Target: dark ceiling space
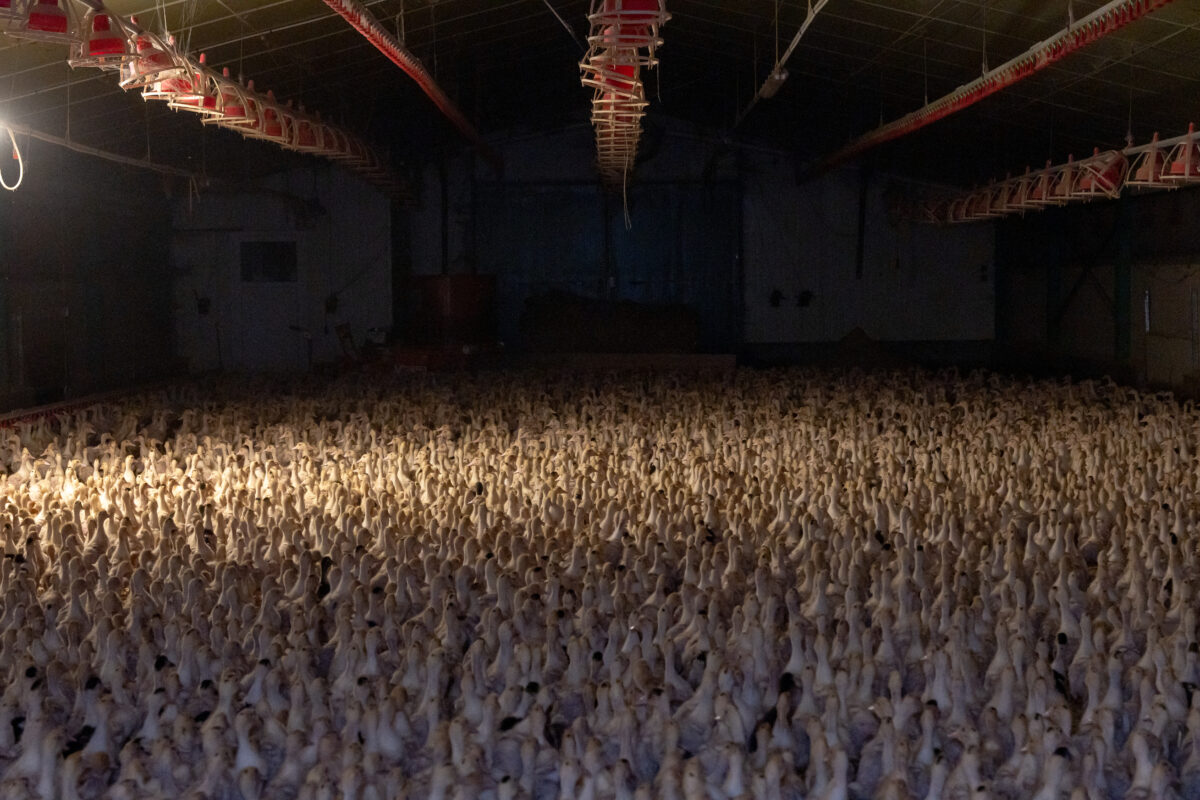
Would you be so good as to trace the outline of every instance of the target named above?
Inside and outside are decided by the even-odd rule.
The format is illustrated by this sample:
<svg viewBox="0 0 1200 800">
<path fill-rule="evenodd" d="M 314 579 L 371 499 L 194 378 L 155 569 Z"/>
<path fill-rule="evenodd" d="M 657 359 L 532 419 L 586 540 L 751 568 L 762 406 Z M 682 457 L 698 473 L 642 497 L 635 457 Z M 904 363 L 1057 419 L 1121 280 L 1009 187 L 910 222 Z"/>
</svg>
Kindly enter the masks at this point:
<svg viewBox="0 0 1200 800">
<path fill-rule="evenodd" d="M 831 0 L 809 29 L 787 66 L 790 76 L 776 97 L 762 101 L 735 131 L 733 123 L 804 18 L 808 0 L 669 0 L 660 67 L 645 81 L 651 101 L 647 126 L 664 115 L 691 122 L 710 135 L 792 151 L 802 164 L 979 76 L 984 63 L 994 67 L 1064 29 L 1070 12 L 1078 19 L 1105 4 L 1096 0 L 895 0 Z M 1184 132 L 1200 101 L 1200 1 L 1177 1 L 969 109 L 881 149 L 869 157 L 880 168 L 928 181 L 969 184 L 1044 161 L 1121 145 L 1129 131 L 1141 142 L 1157 130 L 1170 137 Z M 209 61 L 364 135 L 401 163 L 420 165 L 467 144 L 406 76 L 320 0 L 111 0 L 110 10 L 137 16 L 150 30 L 168 30 Z M 590 94 L 579 83 L 580 44 L 587 31 L 587 0 L 381 0 L 365 3 L 384 25 L 398 34 L 485 135 L 587 122 Z M 0 53 L 0 112 L 5 119 L 92 146 L 217 175 L 254 173 L 299 158 L 262 142 L 251 142 L 121 91 L 113 74 L 67 67 L 65 48 L 4 38 Z M 573 28 L 569 34 L 550 6 Z"/>
</svg>

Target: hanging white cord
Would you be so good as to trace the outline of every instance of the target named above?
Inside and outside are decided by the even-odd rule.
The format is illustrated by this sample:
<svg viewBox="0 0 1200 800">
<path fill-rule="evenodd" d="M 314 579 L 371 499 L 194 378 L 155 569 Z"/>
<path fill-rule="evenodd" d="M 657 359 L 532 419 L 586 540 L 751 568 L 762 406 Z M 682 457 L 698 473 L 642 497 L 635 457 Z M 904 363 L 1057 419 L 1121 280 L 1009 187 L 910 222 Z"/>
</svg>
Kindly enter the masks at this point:
<svg viewBox="0 0 1200 800">
<path fill-rule="evenodd" d="M 21 153 L 15 137 L 11 129 L 7 126 L 3 126 L 3 130 L 12 143 L 13 153 L 19 165 L 19 173 L 15 184 L 9 185 L 4 179 L 2 173 L 0 173 L 0 186 L 9 191 L 16 191 L 20 186 L 23 181 L 24 170 L 23 157 Z"/>
</svg>

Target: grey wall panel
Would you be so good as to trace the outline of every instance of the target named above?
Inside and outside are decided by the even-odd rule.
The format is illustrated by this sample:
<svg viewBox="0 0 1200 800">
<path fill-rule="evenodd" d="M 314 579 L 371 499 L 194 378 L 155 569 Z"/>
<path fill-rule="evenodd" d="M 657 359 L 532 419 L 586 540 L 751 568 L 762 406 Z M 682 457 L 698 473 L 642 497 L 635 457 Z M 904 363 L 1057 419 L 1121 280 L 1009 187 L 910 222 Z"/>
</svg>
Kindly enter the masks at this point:
<svg viewBox="0 0 1200 800">
<path fill-rule="evenodd" d="M 837 341 L 858 327 L 874 339 L 892 341 L 985 341 L 994 337 L 994 238 L 991 224 L 939 228 L 902 222 L 889 216 L 885 195 L 886 177 L 868 181 L 861 277 L 859 273 L 858 232 L 860 177 L 855 170 L 844 170 L 798 186 L 786 160 L 753 160 L 745 182 L 745 266 L 747 342 L 761 343 Z"/>
<path fill-rule="evenodd" d="M 391 231 L 390 203 L 384 196 L 344 171 L 323 165 L 273 177 L 241 192 L 205 194 L 190 210 L 182 206 L 176 209 L 172 254 L 178 349 L 192 371 L 224 369 L 279 372 L 302 371 L 309 367 L 309 340 L 313 362 L 327 362 L 342 357 L 335 326 L 348 323 L 354 341 L 361 344 L 371 328 L 390 327 L 392 320 Z M 269 283 L 245 282 L 241 273 L 240 246 L 243 241 L 295 241 L 298 269 L 295 282 Z M 200 313 L 196 298 L 209 298 L 209 313 Z M 327 309 L 326 300 L 336 296 L 336 309 Z"/>
</svg>

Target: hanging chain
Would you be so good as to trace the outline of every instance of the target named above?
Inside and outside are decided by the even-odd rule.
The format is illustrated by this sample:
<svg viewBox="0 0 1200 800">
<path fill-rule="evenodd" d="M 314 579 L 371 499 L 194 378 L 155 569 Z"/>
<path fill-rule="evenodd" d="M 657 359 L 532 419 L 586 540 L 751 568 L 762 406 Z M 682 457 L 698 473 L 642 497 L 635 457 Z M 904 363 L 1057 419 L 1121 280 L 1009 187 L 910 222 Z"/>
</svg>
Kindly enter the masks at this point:
<svg viewBox="0 0 1200 800">
<path fill-rule="evenodd" d="M 1134 92 L 1133 73 L 1133 66 L 1131 62 L 1129 71 L 1130 75 L 1129 80 L 1128 103 L 1128 113 L 1126 141 L 1128 147 L 1133 147 L 1134 137 L 1132 128 L 1133 118 L 1133 96 Z"/>
<path fill-rule="evenodd" d="M 988 3 L 984 2 L 982 9 L 983 18 L 982 33 L 982 53 L 981 74 L 986 74 L 988 70 L 987 43 L 988 23 Z"/>
<path fill-rule="evenodd" d="M 436 4 L 430 4 L 431 24 L 431 42 L 433 69 L 433 75 L 436 82 L 438 77 L 438 61 Z"/>
<path fill-rule="evenodd" d="M 927 38 L 923 36 L 923 62 L 924 84 L 924 104 L 929 106 L 929 75 L 928 71 Z"/>
<path fill-rule="evenodd" d="M 775 32 L 775 67 L 777 68 L 779 64 L 780 53 L 779 52 L 780 43 L 779 38 L 779 16 L 780 0 L 776 0 L 775 5 L 775 16 L 774 20 Z"/>
</svg>

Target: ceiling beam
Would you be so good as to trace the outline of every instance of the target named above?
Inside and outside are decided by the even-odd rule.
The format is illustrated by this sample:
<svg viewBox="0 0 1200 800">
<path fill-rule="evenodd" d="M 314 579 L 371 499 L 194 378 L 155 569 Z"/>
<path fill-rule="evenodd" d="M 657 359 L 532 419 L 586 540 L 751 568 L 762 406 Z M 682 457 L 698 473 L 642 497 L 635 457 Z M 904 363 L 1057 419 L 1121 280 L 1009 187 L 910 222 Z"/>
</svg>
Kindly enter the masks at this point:
<svg viewBox="0 0 1200 800">
<path fill-rule="evenodd" d="M 193 172 L 139 158 L 133 158 L 93 147 L 37 130 L 23 125 L 12 124 L 4 126 L 13 134 L 19 134 L 64 148 L 74 152 L 133 167 L 153 171 L 160 174 L 197 180 L 201 177 Z"/>
<path fill-rule="evenodd" d="M 349 24 L 414 80 L 420 88 L 461 133 L 477 147 L 480 153 L 493 167 L 497 173 L 503 173 L 503 164 L 500 158 L 483 139 L 479 133 L 437 83 L 419 59 L 399 43 L 358 0 L 323 0 L 327 5 L 346 20 Z"/>
</svg>

